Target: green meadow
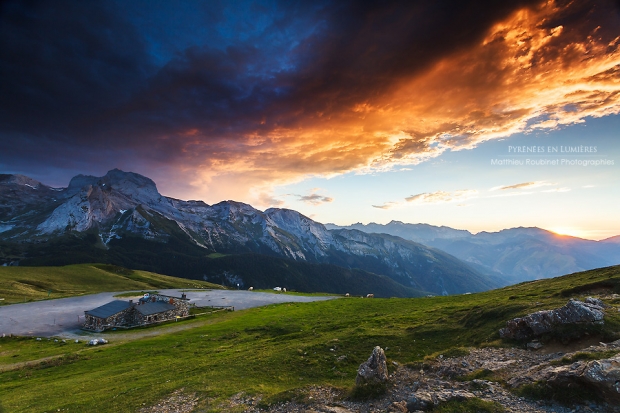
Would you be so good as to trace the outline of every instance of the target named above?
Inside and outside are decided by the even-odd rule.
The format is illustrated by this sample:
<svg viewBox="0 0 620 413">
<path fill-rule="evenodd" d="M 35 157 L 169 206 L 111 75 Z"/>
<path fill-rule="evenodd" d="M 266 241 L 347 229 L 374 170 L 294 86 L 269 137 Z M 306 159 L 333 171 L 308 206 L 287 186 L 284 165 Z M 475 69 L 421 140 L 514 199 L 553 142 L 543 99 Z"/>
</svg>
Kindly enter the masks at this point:
<svg viewBox="0 0 620 413">
<path fill-rule="evenodd" d="M 112 265 L 100 264 L 78 264 L 59 267 L 0 267 L 0 304 L 9 304 L 37 300 L 58 298 L 103 292 L 131 290 L 150 290 L 170 288 L 223 288 L 218 285 L 202 281 L 191 280 L 167 276 L 146 271 L 132 270 Z"/>
<path fill-rule="evenodd" d="M 29 338 L 0 338 L 0 411 L 13 412 L 55 411 L 104 412 L 130 412 L 156 403 L 178 389 L 198 397 L 200 411 L 231 411 L 225 403 L 232 396 L 240 393 L 261 398 L 263 406 L 292 397 L 294 390 L 314 385 L 326 385 L 348 391 L 353 388 L 357 369 L 377 344 L 384 348 L 389 361 L 415 366 L 426 357 L 461 353 L 469 347 L 488 346 L 513 346 L 523 344 L 499 340 L 498 330 L 508 319 L 536 311 L 563 306 L 570 297 L 578 298 L 593 294 L 604 295 L 606 304 L 619 305 L 620 300 L 611 298 L 620 291 L 620 265 L 552 279 L 530 282 L 484 293 L 444 297 L 401 299 L 378 299 L 344 298 L 321 302 L 281 304 L 235 312 L 217 313 L 182 322 L 175 331 L 170 324 L 143 330 L 160 335 L 142 338 L 137 332 L 114 332 L 101 335 L 110 340 L 108 345 L 92 347 L 79 343 Z M 615 309 L 607 313 L 604 326 L 589 332 L 603 340 L 617 339 L 620 329 L 620 313 Z M 564 340 L 568 337 L 544 337 L 543 340 Z"/>
</svg>

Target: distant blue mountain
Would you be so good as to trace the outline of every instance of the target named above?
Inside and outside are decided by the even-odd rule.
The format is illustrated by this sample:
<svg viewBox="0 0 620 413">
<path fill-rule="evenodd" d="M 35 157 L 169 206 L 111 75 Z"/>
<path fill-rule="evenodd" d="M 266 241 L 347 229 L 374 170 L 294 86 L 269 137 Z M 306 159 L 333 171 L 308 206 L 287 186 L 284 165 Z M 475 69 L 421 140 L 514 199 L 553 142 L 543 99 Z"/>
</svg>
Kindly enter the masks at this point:
<svg viewBox="0 0 620 413">
<path fill-rule="evenodd" d="M 439 227 L 426 224 L 410 224 L 397 221 L 393 221 L 385 225 L 372 223 L 367 225 L 359 224 L 343 227 L 327 223 L 326 228 L 333 229 L 341 228 L 354 229 L 371 233 L 381 233 L 395 235 L 431 247 L 440 249 L 468 263 L 484 274 L 498 276 L 505 282 L 511 284 L 523 281 L 552 277 L 591 269 L 620 264 L 620 235 L 600 241 L 595 241 L 561 235 L 539 228 L 517 228 L 505 229 L 498 232 L 481 232 L 476 234 L 443 226 Z"/>
</svg>

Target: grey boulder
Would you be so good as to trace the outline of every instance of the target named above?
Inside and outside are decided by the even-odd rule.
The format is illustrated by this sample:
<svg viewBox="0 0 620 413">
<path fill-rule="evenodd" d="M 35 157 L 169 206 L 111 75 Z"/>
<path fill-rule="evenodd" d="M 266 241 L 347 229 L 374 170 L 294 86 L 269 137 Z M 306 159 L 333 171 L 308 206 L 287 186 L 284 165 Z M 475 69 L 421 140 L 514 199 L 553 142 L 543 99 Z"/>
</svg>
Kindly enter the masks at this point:
<svg viewBox="0 0 620 413">
<path fill-rule="evenodd" d="M 602 324 L 604 316 L 603 308 L 604 304 L 600 300 L 589 298 L 584 302 L 576 300 L 570 300 L 565 306 L 552 310 L 539 311 L 520 318 L 516 318 L 507 322 L 505 328 L 500 329 L 499 333 L 501 338 L 515 339 L 520 340 L 533 338 L 552 331 L 559 326 L 573 324 Z"/>
<path fill-rule="evenodd" d="M 384 351 L 381 347 L 376 346 L 368 360 L 360 365 L 356 379 L 356 385 L 373 384 L 379 384 L 386 383 L 388 379 L 388 374 L 386 357 Z"/>
</svg>

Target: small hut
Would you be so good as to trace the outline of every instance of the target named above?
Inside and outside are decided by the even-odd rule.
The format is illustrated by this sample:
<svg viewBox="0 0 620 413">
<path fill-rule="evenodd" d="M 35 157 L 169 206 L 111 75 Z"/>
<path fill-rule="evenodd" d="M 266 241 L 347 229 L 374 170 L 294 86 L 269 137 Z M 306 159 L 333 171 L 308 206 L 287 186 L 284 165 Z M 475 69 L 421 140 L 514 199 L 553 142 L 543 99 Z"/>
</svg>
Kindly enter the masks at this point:
<svg viewBox="0 0 620 413">
<path fill-rule="evenodd" d="M 167 302 L 160 301 L 150 302 L 135 307 L 135 325 L 143 325 L 155 322 L 169 320 L 175 318 L 177 307 Z"/>
<path fill-rule="evenodd" d="M 133 315 L 132 313 L 133 305 L 132 301 L 127 301 L 115 300 L 89 311 L 85 311 L 85 322 L 83 328 L 99 332 L 114 326 L 123 326 L 133 324 Z"/>
<path fill-rule="evenodd" d="M 83 329 L 100 332 L 110 328 L 121 327 L 133 327 L 146 325 L 175 319 L 178 317 L 185 317 L 189 315 L 189 301 L 184 293 L 181 297 L 173 297 L 160 294 L 152 294 L 143 296 L 136 304 L 132 300 L 126 301 L 116 300 L 94 309 L 85 312 L 85 321 Z"/>
</svg>

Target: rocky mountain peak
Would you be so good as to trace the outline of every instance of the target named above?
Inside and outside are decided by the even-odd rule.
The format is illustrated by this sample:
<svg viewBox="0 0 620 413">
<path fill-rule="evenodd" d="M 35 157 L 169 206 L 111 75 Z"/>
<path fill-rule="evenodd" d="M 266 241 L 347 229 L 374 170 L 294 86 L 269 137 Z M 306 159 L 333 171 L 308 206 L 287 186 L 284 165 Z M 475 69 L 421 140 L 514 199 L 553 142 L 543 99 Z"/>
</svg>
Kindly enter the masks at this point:
<svg viewBox="0 0 620 413">
<path fill-rule="evenodd" d="M 73 195 L 86 186 L 98 186 L 103 188 L 112 186 L 116 190 L 126 195 L 140 193 L 158 196 L 160 195 L 157 189 L 155 182 L 148 178 L 136 173 L 123 171 L 118 169 L 109 170 L 103 177 L 97 177 L 89 175 L 78 175 L 71 179 L 70 183 L 67 189 L 69 196 Z"/>
<path fill-rule="evenodd" d="M 96 183 L 104 189 L 113 189 L 128 197 L 145 204 L 150 205 L 154 202 L 160 202 L 162 197 L 158 191 L 155 182 L 148 178 L 136 173 L 130 172 L 125 172 L 118 169 L 112 169 Z"/>
<path fill-rule="evenodd" d="M 113 185 L 119 185 L 127 187 L 148 187 L 153 189 L 157 191 L 155 182 L 149 178 L 139 174 L 132 172 L 125 172 L 119 169 L 115 168 L 107 172 L 105 176 L 101 178 L 101 182 Z"/>
<path fill-rule="evenodd" d="M 225 201 L 213 205 L 213 214 L 221 219 L 233 221 L 241 220 L 244 221 L 248 220 L 251 221 L 259 215 L 263 216 L 262 213 L 254 208 L 250 205 L 240 202 L 229 200 Z"/>
<path fill-rule="evenodd" d="M 7 184 L 19 185 L 23 185 L 31 188 L 32 189 L 37 189 L 42 186 L 46 186 L 41 183 L 29 177 L 23 175 L 17 174 L 0 174 L 0 183 Z"/>
<path fill-rule="evenodd" d="M 78 175 L 73 178 L 65 192 L 66 196 L 70 198 L 76 195 L 83 197 L 91 197 L 93 192 L 100 195 L 99 198 L 108 196 L 112 199 L 122 198 L 126 201 L 122 204 L 128 203 L 137 205 L 142 204 L 150 206 L 161 204 L 165 200 L 158 191 L 155 183 L 150 179 L 139 174 L 131 172 L 125 172 L 118 169 L 113 169 L 102 177 L 98 177 L 87 175 Z M 126 209 L 126 204 L 121 207 Z"/>
<path fill-rule="evenodd" d="M 608 238 L 607 238 L 599 242 L 604 243 L 620 244 L 620 236 L 616 236 Z"/>
<path fill-rule="evenodd" d="M 71 179 L 69 185 L 66 189 L 67 196 L 71 196 L 77 193 L 84 187 L 90 185 L 95 185 L 99 178 L 94 176 L 86 175 L 79 174 Z"/>
<path fill-rule="evenodd" d="M 281 208 L 269 208 L 264 211 L 265 214 L 275 220 L 286 222 L 296 223 L 305 222 L 316 222 L 307 217 L 297 211 Z"/>
<path fill-rule="evenodd" d="M 323 224 L 319 223 L 296 211 L 288 209 L 274 208 L 265 209 L 265 215 L 278 227 L 301 238 L 307 238 L 312 235 L 312 245 L 321 245 L 325 246 L 329 244 L 332 239 L 331 235 Z"/>
<path fill-rule="evenodd" d="M 155 208 L 163 212 L 173 210 L 172 202 L 158 193 L 155 183 L 150 179 L 138 174 L 115 169 L 110 171 L 103 177 L 98 177 L 87 175 L 79 175 L 73 178 L 64 193 L 66 201 L 59 205 L 46 220 L 37 225 L 37 229 L 42 234 L 48 234 L 69 229 L 81 232 L 93 227 L 105 227 L 118 218 L 117 214 L 141 205 L 148 208 Z"/>
</svg>

